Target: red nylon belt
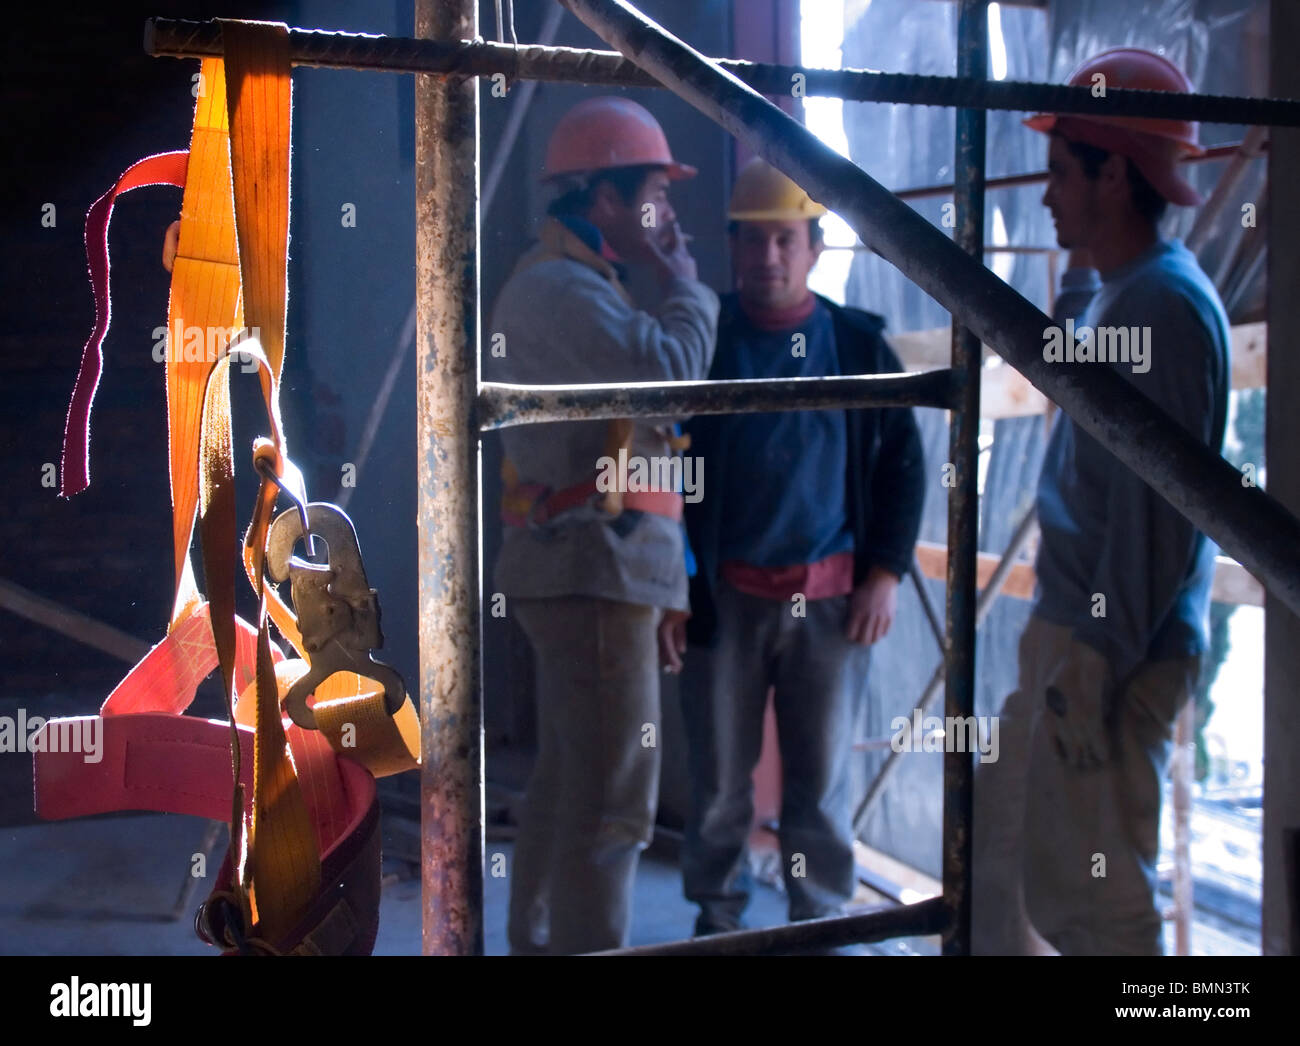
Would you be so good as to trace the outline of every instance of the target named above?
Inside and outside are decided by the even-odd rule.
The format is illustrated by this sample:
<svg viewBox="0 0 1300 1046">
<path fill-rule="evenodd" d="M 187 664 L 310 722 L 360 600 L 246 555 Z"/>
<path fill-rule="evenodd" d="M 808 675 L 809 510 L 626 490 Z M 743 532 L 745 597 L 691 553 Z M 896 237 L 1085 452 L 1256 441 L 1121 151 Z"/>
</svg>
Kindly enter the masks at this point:
<svg viewBox="0 0 1300 1046">
<path fill-rule="evenodd" d="M 596 480 L 591 480 L 548 494 L 549 488 L 539 484 L 518 484 L 509 497 L 502 497 L 501 520 L 508 526 L 544 525 L 564 512 L 589 502 L 598 492 Z M 645 512 L 666 517 L 676 522 L 683 518 L 684 499 L 680 493 L 667 491 L 630 491 L 622 494 L 622 509 Z"/>
</svg>

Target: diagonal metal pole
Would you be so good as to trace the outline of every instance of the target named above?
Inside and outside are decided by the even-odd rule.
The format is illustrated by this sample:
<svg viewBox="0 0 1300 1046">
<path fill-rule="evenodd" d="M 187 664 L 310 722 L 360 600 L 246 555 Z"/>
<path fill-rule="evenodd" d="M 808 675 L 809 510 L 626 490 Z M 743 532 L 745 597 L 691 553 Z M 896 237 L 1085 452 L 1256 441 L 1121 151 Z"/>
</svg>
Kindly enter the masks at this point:
<svg viewBox="0 0 1300 1046">
<path fill-rule="evenodd" d="M 926 579 L 914 552 L 908 572 L 913 583 L 924 615 L 938 644 L 943 650 L 945 642 L 944 628 L 940 620 L 933 600 L 926 584 Z M 961 394 L 960 390 L 956 390 L 956 396 Z"/>
<path fill-rule="evenodd" d="M 421 806 L 422 934 L 424 954 L 463 955 L 483 952 L 482 879 L 484 805 L 480 684 L 479 443 L 473 417 L 479 376 L 478 299 L 478 86 L 472 78 L 416 77 L 417 359 L 417 428 L 420 691 L 422 749 Z M 476 0 L 416 0 L 416 33 L 443 40 L 477 35 Z"/>
<path fill-rule="evenodd" d="M 352 459 L 357 473 L 361 472 L 372 448 L 399 375 L 415 339 L 417 308 L 413 301 L 398 339 L 398 346 L 390 362 L 367 418 L 357 452 Z M 480 204 L 480 223 L 485 221 L 493 203 L 497 188 L 538 84 L 535 79 L 523 82 L 511 102 L 511 109 L 491 166 L 483 182 Z M 540 44 L 547 45 L 553 40 L 564 12 L 558 5 L 550 11 L 541 31 Z M 346 508 L 355 486 L 340 486 L 334 502 L 341 508 Z"/>
<path fill-rule="evenodd" d="M 1017 526 L 1005 550 L 976 603 L 975 625 L 977 632 L 994 604 L 1024 545 L 1037 528 L 1036 512 L 1032 507 Z M 901 764 L 900 755 L 913 750 L 910 720 L 898 749 L 892 748 L 854 814 L 854 835 L 860 834 L 877 802 Z M 928 712 L 944 681 L 946 664 L 941 659 L 916 705 L 924 715 Z M 939 642 L 943 643 L 942 631 Z"/>
<path fill-rule="evenodd" d="M 1182 429 L 1169 415 L 1108 366 L 1049 362 L 1042 351 L 1053 321 L 992 272 L 969 257 L 943 233 L 847 159 L 832 150 L 778 108 L 620 0 L 560 0 L 596 33 L 805 188 L 814 199 L 841 215 L 867 244 L 956 316 L 1130 469 L 1265 584 L 1270 593 L 1300 615 L 1300 522 L 1260 487 L 1244 486 L 1242 474 Z"/>
</svg>

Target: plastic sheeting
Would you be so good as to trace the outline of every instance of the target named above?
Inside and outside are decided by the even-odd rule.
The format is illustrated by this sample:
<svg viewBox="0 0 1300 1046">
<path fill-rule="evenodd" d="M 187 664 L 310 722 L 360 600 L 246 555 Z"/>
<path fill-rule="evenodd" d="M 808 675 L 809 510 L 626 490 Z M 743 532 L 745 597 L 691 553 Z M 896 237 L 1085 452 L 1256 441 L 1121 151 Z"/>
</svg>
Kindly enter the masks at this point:
<svg viewBox="0 0 1300 1046">
<path fill-rule="evenodd" d="M 1124 0 L 1060 0 L 1052 5 L 1050 80 L 1063 82 L 1084 59 L 1110 47 L 1137 46 L 1162 54 L 1183 69 L 1199 93 L 1267 96 L 1267 3 L 1256 0 L 1148 0 L 1140 5 Z M 1196 252 L 1203 268 L 1216 280 L 1232 323 L 1263 319 L 1264 289 L 1263 212 L 1266 186 L 1266 162 L 1253 160 L 1211 227 L 1209 236 Z M 1247 129 L 1239 125 L 1201 124 L 1200 144 L 1209 147 L 1242 141 Z M 1189 179 L 1207 199 L 1225 167 L 1224 160 L 1191 165 Z M 1182 238 L 1188 234 L 1200 209 L 1172 208 L 1164 231 Z M 1244 227 L 1242 204 L 1257 204 L 1255 229 Z"/>
</svg>

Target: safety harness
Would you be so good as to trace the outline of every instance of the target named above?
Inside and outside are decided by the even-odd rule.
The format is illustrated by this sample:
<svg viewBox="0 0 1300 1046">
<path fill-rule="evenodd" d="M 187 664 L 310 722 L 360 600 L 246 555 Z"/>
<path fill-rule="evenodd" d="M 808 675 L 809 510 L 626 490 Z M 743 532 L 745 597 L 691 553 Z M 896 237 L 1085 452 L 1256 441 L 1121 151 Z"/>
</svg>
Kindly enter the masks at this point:
<svg viewBox="0 0 1300 1046">
<path fill-rule="evenodd" d="M 144 184 L 184 185 L 181 225 L 171 284 L 166 362 L 175 590 L 168 635 L 129 672 L 100 708 L 102 758 L 95 764 L 54 744 L 34 744 L 35 806 L 42 819 L 61 819 L 129 809 L 182 813 L 229 821 L 230 843 L 215 886 L 195 918 L 198 935 L 229 954 L 369 954 L 377 931 L 380 888 L 379 814 L 375 778 L 412 769 L 419 764 L 419 722 L 400 676 L 369 656 L 382 642 L 376 593 L 368 588 L 352 523 L 332 504 L 307 503 L 301 477 L 287 456 L 277 397 L 285 345 L 291 92 L 287 29 L 283 24 L 222 21 L 225 58 L 202 61 L 190 150 L 150 157 L 132 166 L 89 211 L 85 236 L 98 320 L 85 349 L 65 432 L 62 495 L 71 496 L 88 486 L 89 419 L 109 320 L 107 227 L 115 196 Z M 257 620 L 251 624 L 235 616 L 237 527 L 229 391 L 230 364 L 240 357 L 257 368 L 270 434 L 254 443 L 253 464 L 262 479 L 243 546 L 243 565 L 258 599 Z M 184 716 L 198 685 L 216 666 L 221 670 L 230 721 L 223 723 Z M 207 601 L 198 591 L 188 555 L 197 509 Z M 328 542 L 328 563 L 293 555 L 300 539 L 311 553 L 317 536 Z M 272 521 L 278 490 L 284 490 L 297 506 Z M 269 636 L 269 619 L 298 656 L 288 659 Z M 273 583 L 289 580 L 297 614 L 283 601 Z M 74 723 L 53 719 L 42 728 L 51 738 Z M 205 351 L 191 351 L 188 332 L 196 331 Z"/>
<path fill-rule="evenodd" d="M 517 468 L 509 459 L 503 459 L 501 474 L 502 481 L 501 518 L 506 525 L 518 527 L 543 526 L 566 511 L 584 504 L 594 504 L 612 518 L 626 510 L 646 512 L 680 521 L 683 514 L 683 496 L 675 491 L 599 491 L 596 476 L 557 491 L 544 484 L 521 481 Z M 592 268 L 612 285 L 625 303 L 632 305 L 632 299 L 611 262 L 592 249 L 558 220 L 550 218 L 542 226 L 538 246 L 520 259 L 512 275 L 516 275 L 539 263 L 559 258 L 573 260 Z M 634 423 L 629 419 L 613 419 L 608 424 L 604 448 L 605 457 L 617 461 L 630 447 Z M 690 435 L 675 435 L 668 438 L 670 449 L 683 452 L 690 444 Z"/>
</svg>

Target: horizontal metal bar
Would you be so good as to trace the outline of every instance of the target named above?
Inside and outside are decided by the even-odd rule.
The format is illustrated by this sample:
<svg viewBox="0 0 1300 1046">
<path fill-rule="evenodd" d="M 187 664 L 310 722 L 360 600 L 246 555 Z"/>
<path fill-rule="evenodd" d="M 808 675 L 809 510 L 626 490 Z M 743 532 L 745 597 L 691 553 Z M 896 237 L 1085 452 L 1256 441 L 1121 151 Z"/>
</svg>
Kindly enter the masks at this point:
<svg viewBox="0 0 1300 1046">
<path fill-rule="evenodd" d="M 610 36 L 682 97 L 808 191 L 811 197 L 842 216 L 866 243 L 964 323 L 1101 444 L 1256 577 L 1288 608 L 1300 615 L 1300 522 L 1276 499 L 1258 487 L 1243 486 L 1242 473 L 1191 435 L 1110 365 L 1052 363 L 1044 357 L 1045 334 L 1055 326 L 1051 319 L 978 261 L 969 257 L 942 231 L 782 111 L 676 39 L 651 30 L 628 8 L 616 8 L 617 28 Z M 587 19 L 594 0 L 562 0 Z"/>
<path fill-rule="evenodd" d="M 847 945 L 868 943 L 903 936 L 929 936 L 942 934 L 950 915 L 942 897 L 934 897 L 909 905 L 881 908 L 850 916 L 802 921 L 778 927 L 718 934 L 655 945 L 646 945 L 595 953 L 608 956 L 762 955 L 834 948 Z"/>
<path fill-rule="evenodd" d="M 1102 98 L 1092 96 L 1092 88 L 1008 81 L 887 73 L 856 69 L 827 70 L 791 65 L 710 59 L 754 89 L 768 95 L 800 94 L 849 100 L 987 109 L 1157 117 L 1219 123 L 1300 126 L 1300 101 L 1132 90 L 1110 88 Z M 482 76 L 502 73 L 511 78 L 617 86 L 660 87 L 655 79 L 617 52 L 538 46 L 519 47 L 483 40 L 448 42 L 291 28 L 288 37 L 293 64 L 330 68 Z M 192 58 L 222 55 L 220 23 L 154 18 L 145 22 L 145 53 L 157 56 Z"/>
<path fill-rule="evenodd" d="M 687 417 L 697 415 L 791 411 L 813 409 L 917 406 L 950 409 L 953 394 L 950 370 L 944 368 L 904 374 L 836 377 L 651 383 L 526 386 L 500 383 L 481 383 L 478 401 L 478 424 L 482 432 L 526 424 L 582 420 L 641 417 Z"/>
<path fill-rule="evenodd" d="M 1036 246 L 1030 245 L 1022 246 L 985 244 L 982 251 L 986 254 L 1035 255 L 1057 254 L 1063 252 L 1063 248 L 1056 246 Z M 861 244 L 851 245 L 828 245 L 823 245 L 823 253 L 843 252 L 876 254 L 872 249 Z"/>
</svg>

